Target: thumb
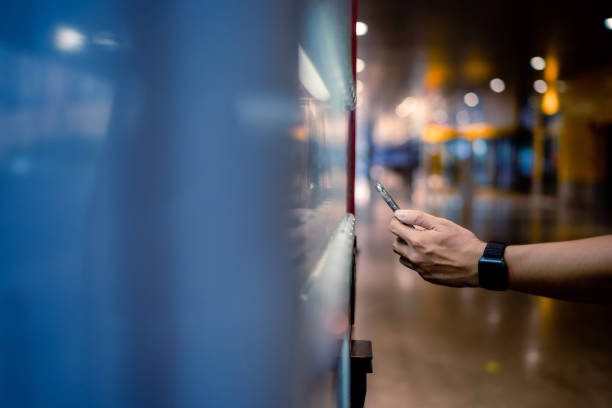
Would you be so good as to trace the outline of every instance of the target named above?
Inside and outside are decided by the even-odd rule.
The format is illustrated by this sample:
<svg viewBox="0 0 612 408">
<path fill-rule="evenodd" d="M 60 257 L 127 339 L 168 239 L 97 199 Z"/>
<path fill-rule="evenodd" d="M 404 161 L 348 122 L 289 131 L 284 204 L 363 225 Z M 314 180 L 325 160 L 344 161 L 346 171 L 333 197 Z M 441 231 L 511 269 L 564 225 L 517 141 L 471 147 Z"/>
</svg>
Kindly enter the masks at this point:
<svg viewBox="0 0 612 408">
<path fill-rule="evenodd" d="M 426 229 L 438 229 L 440 223 L 438 218 L 424 212 L 417 210 L 397 210 L 394 214 L 396 218 L 400 220 L 403 224 L 410 224 L 422 227 Z"/>
</svg>

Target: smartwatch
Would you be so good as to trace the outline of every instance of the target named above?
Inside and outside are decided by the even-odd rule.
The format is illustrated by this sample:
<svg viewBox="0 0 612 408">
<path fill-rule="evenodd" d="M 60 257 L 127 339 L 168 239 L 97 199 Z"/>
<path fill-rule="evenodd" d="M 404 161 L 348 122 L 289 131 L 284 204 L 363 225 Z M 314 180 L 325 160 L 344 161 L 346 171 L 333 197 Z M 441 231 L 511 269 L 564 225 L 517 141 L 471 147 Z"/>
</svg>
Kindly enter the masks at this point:
<svg viewBox="0 0 612 408">
<path fill-rule="evenodd" d="M 486 246 L 483 254 L 478 263 L 478 274 L 480 287 L 491 290 L 504 291 L 508 289 L 508 271 L 503 257 L 505 249 L 508 244 L 499 242 L 489 242 Z"/>
</svg>

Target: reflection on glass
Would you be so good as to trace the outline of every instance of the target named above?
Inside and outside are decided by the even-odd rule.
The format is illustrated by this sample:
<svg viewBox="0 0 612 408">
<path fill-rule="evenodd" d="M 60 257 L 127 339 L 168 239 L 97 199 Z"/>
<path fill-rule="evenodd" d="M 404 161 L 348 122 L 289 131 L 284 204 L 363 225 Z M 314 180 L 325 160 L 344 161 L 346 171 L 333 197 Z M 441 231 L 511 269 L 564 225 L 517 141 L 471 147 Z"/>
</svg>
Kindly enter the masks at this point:
<svg viewBox="0 0 612 408">
<path fill-rule="evenodd" d="M 58 49 L 65 52 L 74 52 L 82 50 L 85 42 L 85 36 L 81 33 L 75 29 L 70 27 L 57 27 L 55 34 L 55 44 Z"/>
</svg>

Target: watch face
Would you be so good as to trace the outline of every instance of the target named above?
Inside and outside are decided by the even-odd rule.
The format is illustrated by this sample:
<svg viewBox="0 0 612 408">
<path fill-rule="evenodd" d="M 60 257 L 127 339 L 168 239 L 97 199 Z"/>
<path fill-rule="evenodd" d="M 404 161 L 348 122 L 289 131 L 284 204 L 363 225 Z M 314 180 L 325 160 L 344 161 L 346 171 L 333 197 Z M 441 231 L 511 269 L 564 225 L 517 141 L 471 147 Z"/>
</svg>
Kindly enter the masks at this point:
<svg viewBox="0 0 612 408">
<path fill-rule="evenodd" d="M 481 287 L 496 290 L 506 290 L 508 281 L 506 267 L 503 259 L 482 257 L 479 262 L 479 282 Z"/>
</svg>

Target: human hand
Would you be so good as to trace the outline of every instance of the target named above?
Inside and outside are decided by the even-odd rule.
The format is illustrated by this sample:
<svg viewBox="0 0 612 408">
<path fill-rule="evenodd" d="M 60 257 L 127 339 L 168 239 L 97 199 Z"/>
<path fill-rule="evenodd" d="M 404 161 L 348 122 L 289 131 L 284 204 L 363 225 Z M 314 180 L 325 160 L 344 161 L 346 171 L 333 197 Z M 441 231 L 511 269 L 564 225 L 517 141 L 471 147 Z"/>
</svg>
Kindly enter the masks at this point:
<svg viewBox="0 0 612 408">
<path fill-rule="evenodd" d="M 397 210 L 389 225 L 389 229 L 397 237 L 393 245 L 393 249 L 400 257 L 400 262 L 405 266 L 416 271 L 424 279 L 433 283 L 455 287 L 478 287 L 478 261 L 483 253 L 486 243 L 480 240 L 470 231 L 444 218 L 439 218 L 423 212 L 414 210 Z M 409 226 L 414 224 L 417 228 Z"/>
</svg>

